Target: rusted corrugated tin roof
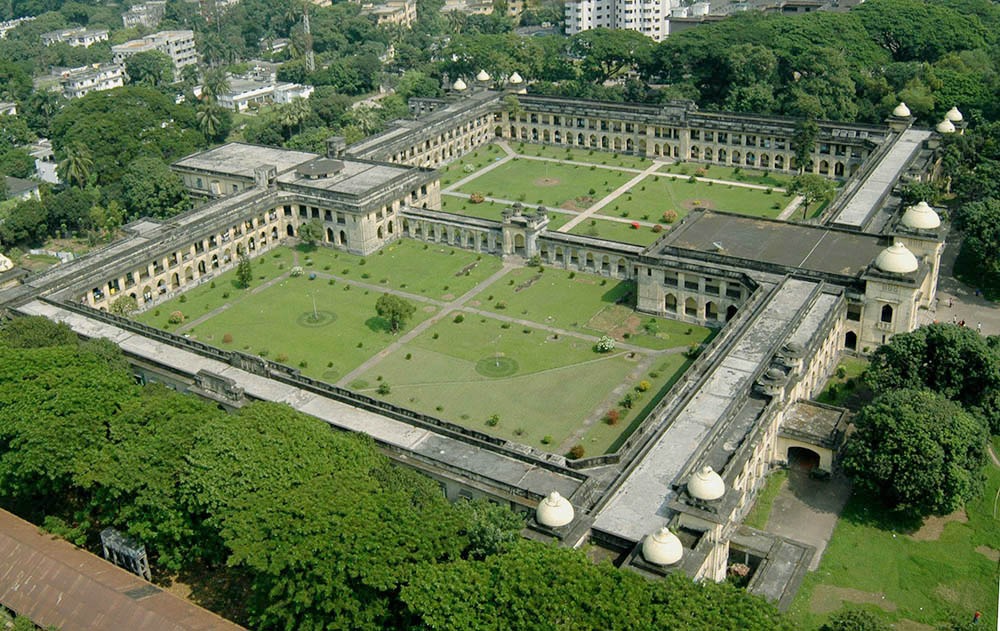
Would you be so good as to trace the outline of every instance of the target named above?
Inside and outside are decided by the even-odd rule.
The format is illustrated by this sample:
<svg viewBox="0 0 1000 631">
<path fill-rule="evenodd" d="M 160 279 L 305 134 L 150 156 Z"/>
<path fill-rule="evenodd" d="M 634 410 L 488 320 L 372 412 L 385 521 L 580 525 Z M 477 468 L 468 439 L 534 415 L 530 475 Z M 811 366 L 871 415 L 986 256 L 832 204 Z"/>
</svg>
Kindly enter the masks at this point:
<svg viewBox="0 0 1000 631">
<path fill-rule="evenodd" d="M 62 631 L 126 630 L 133 631 L 192 631 L 213 630 L 236 631 L 243 628 L 205 609 L 166 591 L 108 562 L 65 541 L 39 531 L 38 527 L 0 509 L 0 603 L 42 627 L 54 626 Z"/>
</svg>

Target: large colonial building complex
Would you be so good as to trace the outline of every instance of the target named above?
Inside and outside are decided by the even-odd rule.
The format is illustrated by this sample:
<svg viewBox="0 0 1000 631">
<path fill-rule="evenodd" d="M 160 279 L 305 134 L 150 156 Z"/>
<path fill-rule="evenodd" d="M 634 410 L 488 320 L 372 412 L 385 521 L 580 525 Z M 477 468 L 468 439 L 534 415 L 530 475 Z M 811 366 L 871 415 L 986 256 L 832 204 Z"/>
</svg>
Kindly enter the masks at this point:
<svg viewBox="0 0 1000 631">
<path fill-rule="evenodd" d="M 938 214 L 925 203 L 903 208 L 895 194 L 898 185 L 933 176 L 939 133 L 953 133 L 963 125 L 956 109 L 936 131 L 916 129 L 902 104 L 883 127 L 821 122 L 809 164 L 797 165 L 792 143 L 796 120 L 698 111 L 690 102 L 635 106 L 520 94 L 510 106 L 520 78 L 515 75 L 511 91 L 489 91 L 459 80 L 448 99 L 412 101 L 413 117 L 351 147 L 332 137 L 324 154 L 232 143 L 186 157 L 172 167 L 203 205 L 168 221 L 141 220 L 126 227 L 126 238 L 0 293 L 0 301 L 11 311 L 63 320 L 83 336 L 108 337 L 124 348 L 139 378 L 159 380 L 235 407 L 252 398 L 285 402 L 338 428 L 368 433 L 393 457 L 438 479 L 449 498 L 486 496 L 532 514 L 535 534 L 575 546 L 590 541 L 618 552 L 626 565 L 650 576 L 681 570 L 697 578 L 722 580 L 731 562 L 746 563 L 754 571 L 748 588 L 786 606 L 815 551 L 807 546 L 741 525 L 767 472 L 805 449 L 829 471 L 845 429 L 842 411 L 810 402 L 844 352 L 868 353 L 894 334 L 914 329 L 919 311 L 933 305 L 944 235 Z M 616 452 L 576 460 L 497 438 L 300 375 L 298 370 L 244 352 L 223 350 L 108 313 L 113 299 L 127 294 L 148 309 L 233 267 L 240 255 L 256 256 L 297 235 L 306 222 L 321 224 L 324 245 L 367 256 L 399 238 L 442 243 L 512 260 L 538 258 L 544 265 L 636 282 L 637 310 L 717 328 L 717 335 Z M 437 167 L 497 140 L 642 155 L 656 161 L 752 167 L 790 173 L 801 169 L 841 182 L 839 196 L 814 220 L 799 222 L 757 218 L 697 208 L 646 247 L 551 229 L 544 209 L 513 203 L 497 222 L 443 211 Z"/>
</svg>

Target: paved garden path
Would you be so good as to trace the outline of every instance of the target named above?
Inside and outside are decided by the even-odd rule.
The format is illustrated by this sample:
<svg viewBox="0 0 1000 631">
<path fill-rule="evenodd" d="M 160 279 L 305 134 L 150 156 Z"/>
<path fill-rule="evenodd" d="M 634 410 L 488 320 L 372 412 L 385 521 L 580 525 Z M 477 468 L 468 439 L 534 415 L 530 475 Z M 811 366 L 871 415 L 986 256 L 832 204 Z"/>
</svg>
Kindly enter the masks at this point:
<svg viewBox="0 0 1000 631">
<path fill-rule="evenodd" d="M 765 531 L 813 546 L 817 549 L 808 569 L 815 570 L 831 537 L 840 514 L 850 495 L 850 482 L 837 474 L 826 480 L 812 479 L 807 471 L 792 468 L 774 501 Z"/>
<path fill-rule="evenodd" d="M 352 381 L 369 370 L 383 359 L 406 343 L 413 339 L 444 318 L 452 311 L 461 307 L 474 296 L 501 278 L 517 266 L 506 263 L 499 270 L 451 302 L 442 303 L 438 312 L 416 326 L 378 353 L 364 362 L 354 370 L 344 376 L 337 385 L 347 388 Z M 395 290 L 387 290 L 391 293 L 410 296 L 411 295 Z M 383 287 L 381 291 L 387 291 Z"/>
<path fill-rule="evenodd" d="M 787 220 L 800 207 L 804 200 L 803 196 L 795 196 L 792 200 L 786 207 L 777 217 L 778 220 Z"/>
<path fill-rule="evenodd" d="M 655 161 L 650 166 L 597 202 L 558 229 L 557 232 L 568 232 L 574 227 L 598 211 L 641 182 L 645 177 L 656 172 L 656 170 L 665 163 Z"/>
</svg>

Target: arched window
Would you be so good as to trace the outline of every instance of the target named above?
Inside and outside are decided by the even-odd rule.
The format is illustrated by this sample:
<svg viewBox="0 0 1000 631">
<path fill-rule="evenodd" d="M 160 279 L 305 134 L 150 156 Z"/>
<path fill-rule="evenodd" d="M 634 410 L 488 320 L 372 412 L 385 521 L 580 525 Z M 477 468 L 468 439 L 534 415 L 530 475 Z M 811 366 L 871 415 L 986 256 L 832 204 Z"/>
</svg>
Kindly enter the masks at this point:
<svg viewBox="0 0 1000 631">
<path fill-rule="evenodd" d="M 884 305 L 881 310 L 881 321 L 885 323 L 891 323 L 893 318 L 893 309 L 891 305 Z"/>
</svg>

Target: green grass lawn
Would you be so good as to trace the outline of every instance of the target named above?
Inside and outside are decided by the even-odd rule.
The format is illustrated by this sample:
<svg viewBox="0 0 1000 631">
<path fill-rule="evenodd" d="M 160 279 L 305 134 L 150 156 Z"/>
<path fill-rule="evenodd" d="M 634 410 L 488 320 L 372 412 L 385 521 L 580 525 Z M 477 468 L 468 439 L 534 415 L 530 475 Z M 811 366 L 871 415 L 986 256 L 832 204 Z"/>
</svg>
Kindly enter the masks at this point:
<svg viewBox="0 0 1000 631">
<path fill-rule="evenodd" d="M 660 221 L 664 211 L 673 210 L 682 218 L 690 209 L 698 206 L 752 216 L 767 217 L 776 217 L 792 199 L 776 192 L 769 194 L 763 190 L 697 181 L 692 183 L 687 180 L 655 175 L 648 176 L 640 183 L 601 209 L 600 214 L 637 219 L 645 217 L 654 222 Z"/>
<path fill-rule="evenodd" d="M 448 300 L 461 295 L 501 268 L 502 263 L 499 258 L 441 244 L 428 244 L 408 239 L 403 239 L 385 246 L 376 253 L 365 258 L 328 248 L 317 248 L 312 252 L 300 254 L 300 263 L 306 273 L 314 271 L 323 275 L 331 275 L 438 299 Z"/>
<path fill-rule="evenodd" d="M 583 210 L 629 180 L 634 174 L 629 172 L 598 168 L 593 166 L 561 164 L 520 158 L 504 164 L 463 185 L 459 190 L 466 194 L 481 193 L 487 197 L 575 210 Z"/>
<path fill-rule="evenodd" d="M 622 340 L 627 332 L 629 343 L 657 350 L 687 346 L 706 341 L 711 335 L 711 329 L 662 318 L 654 318 L 635 313 L 630 306 L 616 305 L 618 300 L 635 289 L 631 282 L 606 279 L 596 275 L 547 268 L 541 273 L 535 268 L 522 268 L 510 271 L 498 282 L 474 298 L 479 304 L 470 305 L 510 317 L 529 320 L 551 326 L 595 336 L 607 334 Z M 655 333 L 649 336 L 647 328 Z"/>
<path fill-rule="evenodd" d="M 1000 486 L 1000 470 L 989 463 L 984 471 L 987 481 L 984 495 L 966 505 L 967 521 L 953 520 L 946 522 L 938 538 L 914 537 L 907 524 L 899 524 L 868 498 L 853 496 L 846 506 L 818 570 L 807 575 L 789 613 L 796 629 L 816 629 L 832 614 L 841 609 L 843 598 L 872 604 L 855 604 L 848 602 L 846 606 L 868 608 L 892 624 L 908 619 L 934 628 L 941 623 L 971 621 L 974 611 L 983 612 L 982 629 L 994 629 L 997 618 L 997 561 L 995 556 L 1000 547 L 1000 523 L 994 517 L 994 501 Z M 994 444 L 1000 444 L 1000 439 L 993 437 Z"/>
<path fill-rule="evenodd" d="M 485 166 L 507 155 L 499 146 L 491 144 L 480 148 L 464 156 L 457 160 L 439 168 L 441 188 L 445 188 L 481 169 Z"/>
<path fill-rule="evenodd" d="M 658 172 L 671 173 L 688 176 L 693 175 L 721 180 L 746 183 L 779 188 L 787 187 L 794 177 L 790 175 L 761 170 L 695 163 L 675 163 L 658 168 Z"/>
<path fill-rule="evenodd" d="M 561 212 L 549 211 L 549 223 L 546 230 L 556 231 L 575 217 L 576 213 L 568 212 Z"/>
<path fill-rule="evenodd" d="M 871 398 L 871 393 L 861 382 L 860 378 L 868 366 L 867 359 L 848 356 L 843 356 L 838 363 L 833 375 L 829 379 L 821 393 L 814 398 L 819 402 L 848 408 L 856 411 Z"/>
<path fill-rule="evenodd" d="M 627 379 L 636 362 L 623 352 L 602 355 L 595 352 L 590 342 L 569 336 L 556 337 L 541 329 L 503 323 L 499 320 L 466 313 L 461 323 L 455 323 L 452 313 L 381 362 L 351 387 L 406 407 L 432 414 L 474 429 L 541 448 L 554 448 L 579 426 L 582 420 L 596 408 L 611 390 Z M 508 373 L 512 362 L 517 363 L 513 373 L 492 377 L 477 372 L 477 363 L 484 362 L 489 367 L 497 357 Z M 391 389 L 388 395 L 376 395 L 378 383 L 388 383 Z M 488 425 L 487 420 L 494 414 L 500 418 L 495 426 Z M 552 397 L 557 391 L 559 404 L 554 407 Z M 548 445 L 542 442 L 546 436 L 552 437 Z"/>
<path fill-rule="evenodd" d="M 665 233 L 658 233 L 653 231 L 652 226 L 642 225 L 633 229 L 632 224 L 601 219 L 586 219 L 572 228 L 569 233 L 597 237 L 610 240 L 644 246 L 649 245 Z"/>
<path fill-rule="evenodd" d="M 788 478 L 788 470 L 780 469 L 770 473 L 767 477 L 764 487 L 759 491 L 753 507 L 742 522 L 747 526 L 762 530 L 766 527 L 773 504 L 778 495 L 782 485 Z"/>
<path fill-rule="evenodd" d="M 559 147 L 543 145 L 523 144 L 515 144 L 511 147 L 521 155 L 532 157 L 541 157 L 592 164 L 643 170 L 652 165 L 652 161 L 643 157 L 613 153 L 607 151 L 583 149 L 572 147 Z"/>
</svg>

